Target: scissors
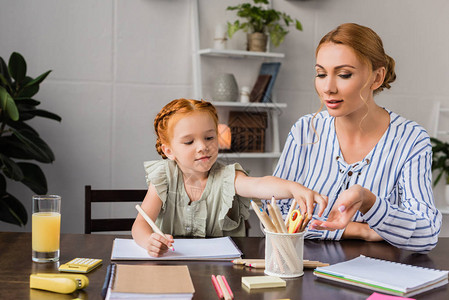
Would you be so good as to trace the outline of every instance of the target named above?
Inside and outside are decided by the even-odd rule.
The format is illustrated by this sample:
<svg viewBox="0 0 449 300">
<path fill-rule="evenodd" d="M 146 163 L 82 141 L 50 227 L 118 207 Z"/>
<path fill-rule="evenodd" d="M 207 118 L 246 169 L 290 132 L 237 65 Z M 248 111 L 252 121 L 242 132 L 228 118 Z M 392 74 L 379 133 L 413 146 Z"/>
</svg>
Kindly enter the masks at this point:
<svg viewBox="0 0 449 300">
<path fill-rule="evenodd" d="M 298 209 L 294 209 L 296 210 L 293 210 L 290 216 L 289 221 L 288 233 L 294 233 L 298 232 L 301 227 L 302 223 L 304 218 L 303 217 Z"/>
</svg>

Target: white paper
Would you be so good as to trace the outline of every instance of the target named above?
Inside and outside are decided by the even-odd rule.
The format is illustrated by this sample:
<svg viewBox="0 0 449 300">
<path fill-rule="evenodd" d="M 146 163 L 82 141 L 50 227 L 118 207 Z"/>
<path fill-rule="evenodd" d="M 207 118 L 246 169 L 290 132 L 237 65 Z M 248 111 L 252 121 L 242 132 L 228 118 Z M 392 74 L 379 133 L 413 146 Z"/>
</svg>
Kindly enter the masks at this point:
<svg viewBox="0 0 449 300">
<path fill-rule="evenodd" d="M 111 260 L 230 260 L 240 258 L 242 254 L 233 242 L 230 237 L 223 237 L 221 238 L 197 239 L 175 239 L 173 244 L 175 251 L 168 250 L 162 257 L 153 257 L 148 254 L 146 250 L 137 245 L 133 239 L 125 239 L 115 238 L 111 256 Z"/>
</svg>

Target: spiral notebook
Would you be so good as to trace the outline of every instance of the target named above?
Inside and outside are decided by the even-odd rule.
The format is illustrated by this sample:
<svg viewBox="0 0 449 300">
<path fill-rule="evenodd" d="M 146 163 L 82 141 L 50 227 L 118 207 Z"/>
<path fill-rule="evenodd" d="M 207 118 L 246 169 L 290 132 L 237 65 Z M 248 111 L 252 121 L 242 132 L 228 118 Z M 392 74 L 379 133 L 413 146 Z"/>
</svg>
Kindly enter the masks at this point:
<svg viewBox="0 0 449 300">
<path fill-rule="evenodd" d="M 448 271 L 444 271 L 425 268 L 372 258 L 361 255 L 351 260 L 324 267 L 319 267 L 314 270 L 314 276 L 328 280 L 336 281 L 389 294 L 403 296 L 411 296 L 448 284 Z"/>
</svg>

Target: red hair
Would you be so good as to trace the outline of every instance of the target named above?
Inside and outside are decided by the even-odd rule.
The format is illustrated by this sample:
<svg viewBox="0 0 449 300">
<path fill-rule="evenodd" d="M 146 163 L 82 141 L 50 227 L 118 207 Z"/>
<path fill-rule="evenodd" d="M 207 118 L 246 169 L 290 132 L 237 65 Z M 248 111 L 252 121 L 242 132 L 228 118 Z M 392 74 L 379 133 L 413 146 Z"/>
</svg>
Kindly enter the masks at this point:
<svg viewBox="0 0 449 300">
<path fill-rule="evenodd" d="M 395 69 L 395 63 L 394 59 L 387 55 L 384 50 L 381 38 L 371 29 L 367 27 L 353 23 L 346 23 L 339 26 L 325 35 L 321 40 L 316 50 L 316 55 L 323 44 L 328 43 L 342 44 L 352 48 L 358 58 L 362 61 L 369 65 L 372 71 L 376 70 L 381 67 L 385 67 L 386 72 L 384 80 L 381 86 L 374 91 L 375 94 L 381 91 L 385 88 L 389 89 L 392 82 L 396 79 Z"/>
<path fill-rule="evenodd" d="M 179 117 L 195 112 L 205 112 L 209 114 L 214 121 L 216 130 L 218 131 L 218 116 L 215 107 L 209 102 L 202 100 L 201 101 L 197 100 L 180 98 L 182 99 L 176 99 L 164 106 L 154 119 L 154 128 L 157 136 L 156 147 L 157 152 L 161 155 L 163 159 L 167 158 L 162 149 L 162 144 L 169 144 L 171 139 L 171 131 Z"/>
</svg>

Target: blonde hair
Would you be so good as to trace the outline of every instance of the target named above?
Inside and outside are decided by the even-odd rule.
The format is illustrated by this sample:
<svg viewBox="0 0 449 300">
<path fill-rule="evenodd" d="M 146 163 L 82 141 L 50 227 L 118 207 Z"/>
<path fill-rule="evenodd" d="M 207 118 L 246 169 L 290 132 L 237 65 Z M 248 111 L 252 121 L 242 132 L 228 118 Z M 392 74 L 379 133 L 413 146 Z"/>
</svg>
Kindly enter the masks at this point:
<svg viewBox="0 0 449 300">
<path fill-rule="evenodd" d="M 156 143 L 156 150 L 165 160 L 167 157 L 162 150 L 162 144 L 170 144 L 171 138 L 171 131 L 179 118 L 174 118 L 174 116 L 180 117 L 195 112 L 208 112 L 214 121 L 216 130 L 218 131 L 218 116 L 215 107 L 209 102 L 202 100 L 201 101 L 197 100 L 180 98 L 182 99 L 176 99 L 164 106 L 154 119 L 154 127 L 157 138 Z"/>
</svg>

